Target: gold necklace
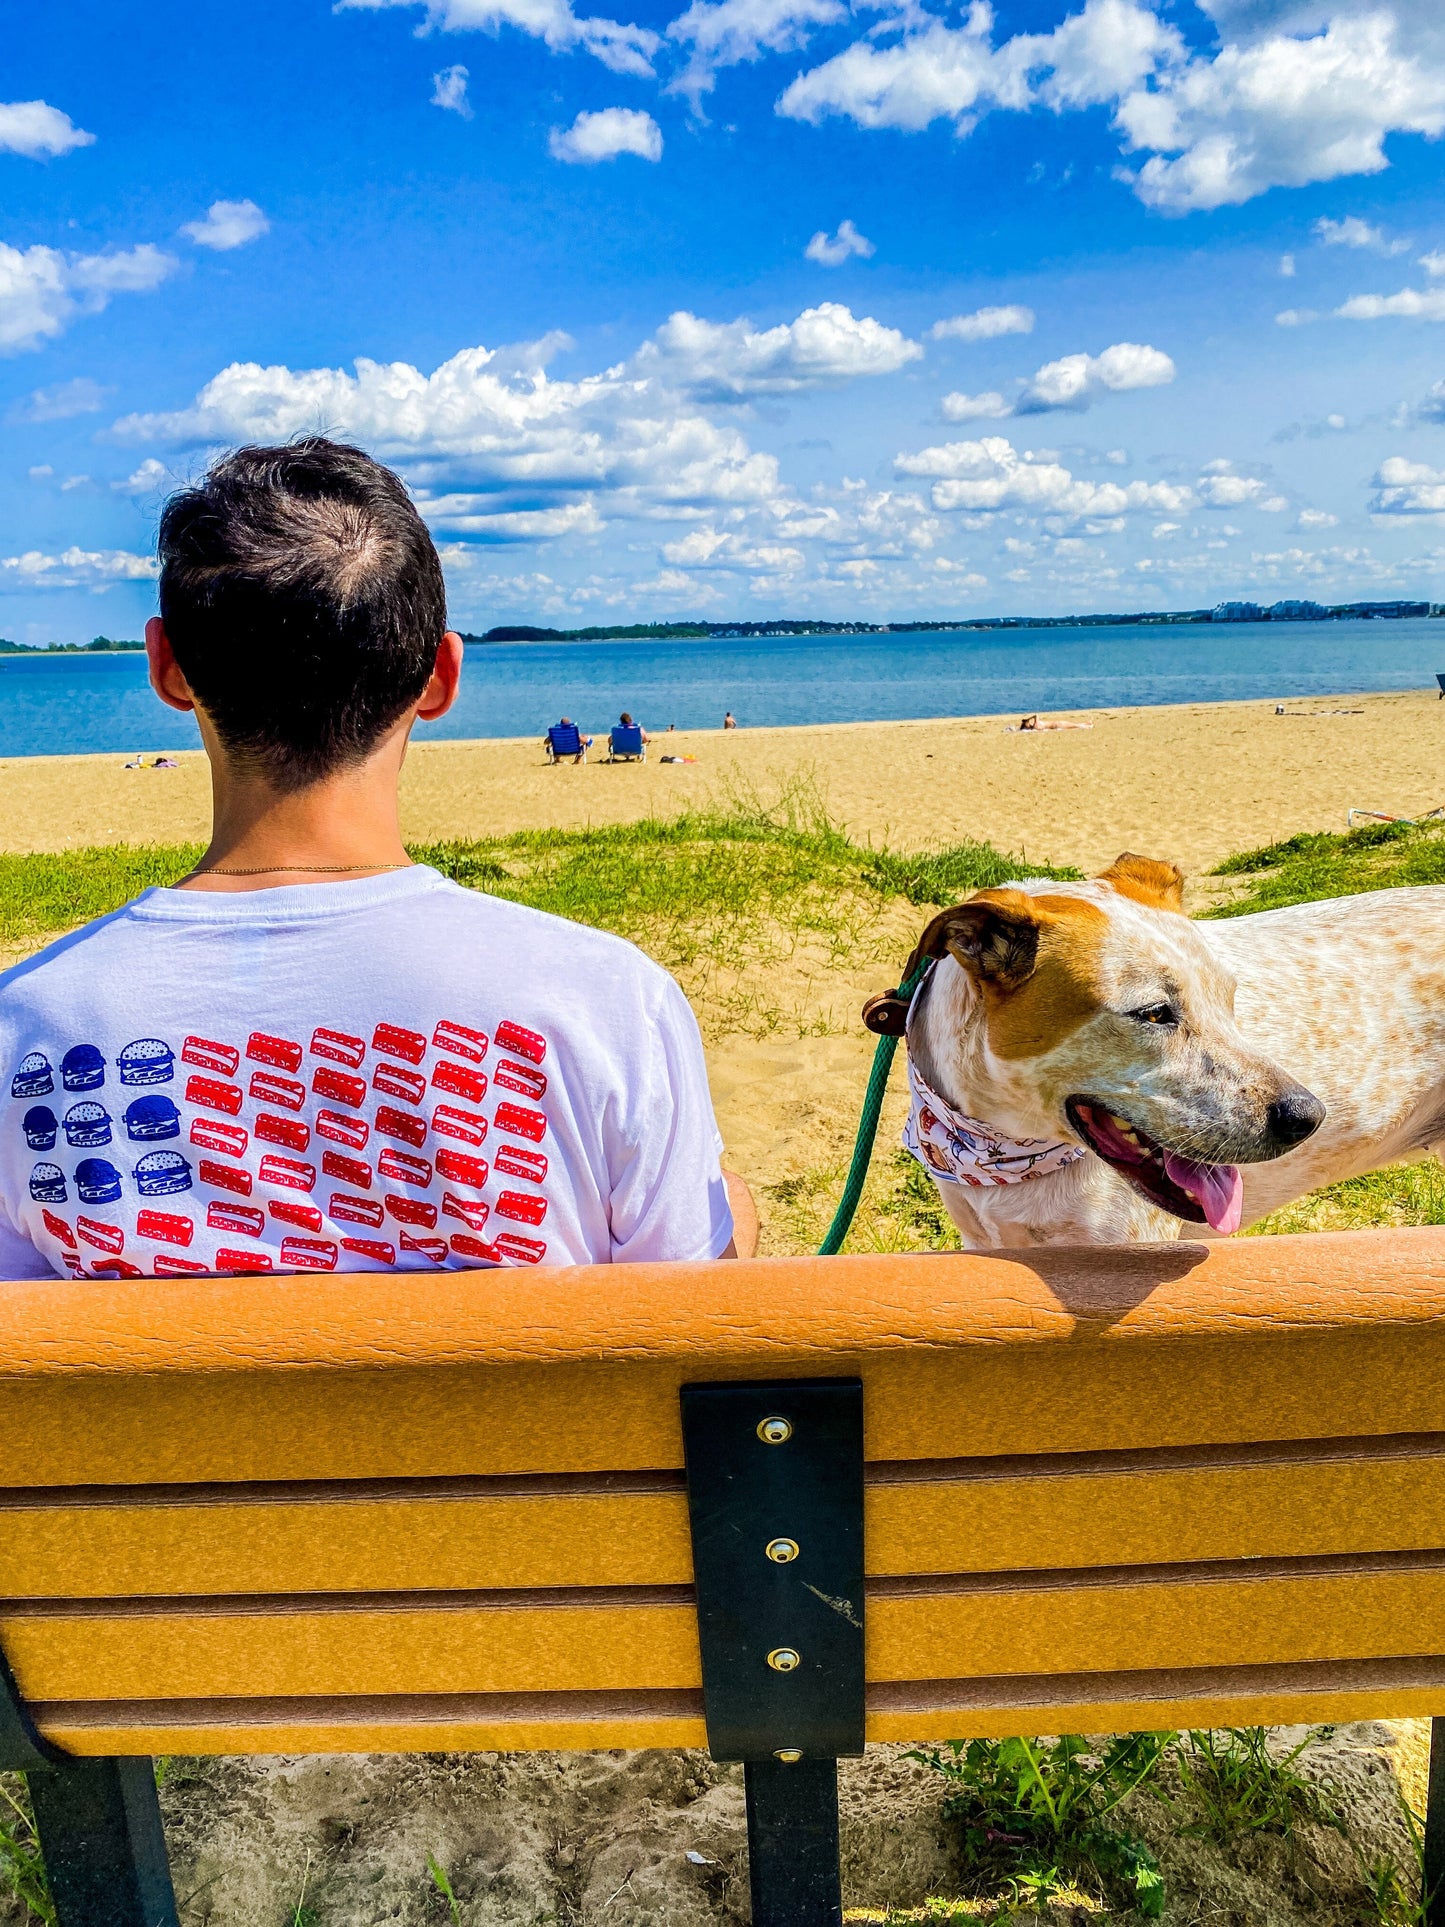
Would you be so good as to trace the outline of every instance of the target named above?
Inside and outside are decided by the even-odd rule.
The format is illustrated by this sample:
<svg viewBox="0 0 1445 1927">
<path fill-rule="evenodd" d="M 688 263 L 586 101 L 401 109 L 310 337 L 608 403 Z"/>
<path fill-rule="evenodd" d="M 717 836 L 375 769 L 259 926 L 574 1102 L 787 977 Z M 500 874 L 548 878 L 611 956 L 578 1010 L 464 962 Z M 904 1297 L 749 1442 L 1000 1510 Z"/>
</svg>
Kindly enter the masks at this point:
<svg viewBox="0 0 1445 1927">
<path fill-rule="evenodd" d="M 263 866 L 256 868 L 226 868 L 211 866 L 195 869 L 180 880 L 184 882 L 205 875 L 217 875 L 233 877 L 243 877 L 267 874 L 344 874 L 365 871 L 396 870 L 415 866 L 409 861 L 401 863 L 371 863 L 348 866 L 334 865 L 308 866 L 292 865 Z"/>
</svg>

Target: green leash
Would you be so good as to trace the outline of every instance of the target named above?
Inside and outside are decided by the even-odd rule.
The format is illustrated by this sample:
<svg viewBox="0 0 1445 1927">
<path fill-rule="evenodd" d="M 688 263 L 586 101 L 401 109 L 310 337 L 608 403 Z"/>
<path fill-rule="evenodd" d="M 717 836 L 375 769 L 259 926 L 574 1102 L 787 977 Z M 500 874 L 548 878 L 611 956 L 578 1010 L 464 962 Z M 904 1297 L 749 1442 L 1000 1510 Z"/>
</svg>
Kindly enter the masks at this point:
<svg viewBox="0 0 1445 1927">
<path fill-rule="evenodd" d="M 886 1034 L 880 1035 L 864 1097 L 852 1159 L 843 1193 L 828 1231 L 818 1250 L 818 1255 L 837 1255 L 851 1226 L 865 1183 L 875 1143 L 879 1119 L 899 1038 Z M 923 960 L 894 993 L 900 1001 L 908 1002 L 934 960 L 930 957 Z"/>
</svg>

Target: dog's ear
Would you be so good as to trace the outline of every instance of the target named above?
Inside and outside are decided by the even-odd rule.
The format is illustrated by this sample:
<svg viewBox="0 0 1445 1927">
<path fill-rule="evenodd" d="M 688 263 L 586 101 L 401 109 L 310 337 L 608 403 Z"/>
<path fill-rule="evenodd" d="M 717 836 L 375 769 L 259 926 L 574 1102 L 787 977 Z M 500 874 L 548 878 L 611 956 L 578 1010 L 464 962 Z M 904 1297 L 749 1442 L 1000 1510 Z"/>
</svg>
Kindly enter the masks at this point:
<svg viewBox="0 0 1445 1927">
<path fill-rule="evenodd" d="M 938 947 L 933 954 L 949 953 L 978 982 L 1002 990 L 1013 990 L 1033 973 L 1037 962 L 1042 919 L 1027 893 L 1004 888 L 982 891 L 969 900 L 942 913 L 931 923 L 923 941 L 932 937 Z"/>
<path fill-rule="evenodd" d="M 1183 913 L 1183 872 L 1173 863 L 1124 852 L 1101 874 L 1099 879 L 1110 884 L 1121 894 L 1148 907 Z"/>
</svg>

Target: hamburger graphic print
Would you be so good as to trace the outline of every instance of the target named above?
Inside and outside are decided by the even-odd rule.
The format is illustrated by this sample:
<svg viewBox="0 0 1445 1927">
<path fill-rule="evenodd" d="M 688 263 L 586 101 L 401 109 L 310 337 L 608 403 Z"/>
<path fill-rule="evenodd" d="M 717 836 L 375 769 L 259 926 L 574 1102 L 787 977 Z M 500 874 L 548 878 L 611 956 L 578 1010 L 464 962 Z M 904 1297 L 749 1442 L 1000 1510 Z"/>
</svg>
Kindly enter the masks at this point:
<svg viewBox="0 0 1445 1927">
<path fill-rule="evenodd" d="M 9 1065 L 8 1149 L 29 1159 L 28 1193 L 56 1267 L 78 1275 L 122 1277 L 537 1265 L 547 1255 L 548 1038 L 501 1012 L 490 1030 L 440 1011 L 425 1030 L 380 1011 L 364 1030 L 343 1026 L 317 1011 L 315 1023 L 297 1031 L 197 1029 L 121 1040 L 57 1036 Z"/>
</svg>

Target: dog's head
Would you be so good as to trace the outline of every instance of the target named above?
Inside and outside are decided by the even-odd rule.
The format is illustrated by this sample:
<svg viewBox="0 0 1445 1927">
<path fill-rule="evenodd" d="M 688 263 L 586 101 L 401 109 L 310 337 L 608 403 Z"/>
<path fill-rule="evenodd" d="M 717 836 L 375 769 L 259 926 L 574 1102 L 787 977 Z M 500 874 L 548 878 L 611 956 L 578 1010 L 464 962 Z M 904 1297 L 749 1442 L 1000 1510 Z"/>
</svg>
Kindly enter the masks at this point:
<svg viewBox="0 0 1445 1927">
<path fill-rule="evenodd" d="M 1182 909 L 1182 875 L 1174 865 L 1126 854 L 1090 884 L 1025 883 L 983 890 L 931 921 L 914 957 L 953 958 L 964 975 L 940 984 L 939 1018 L 956 1017 L 961 1065 L 966 1063 L 969 1109 L 1019 1136 L 1062 1136 L 1082 1143 L 1152 1201 L 1183 1219 L 1232 1231 L 1240 1222 L 1241 1182 L 1237 1166 L 1280 1157 L 1312 1133 L 1325 1115 L 1321 1101 L 1247 1043 L 1234 1021 L 1234 983 Z"/>
</svg>

